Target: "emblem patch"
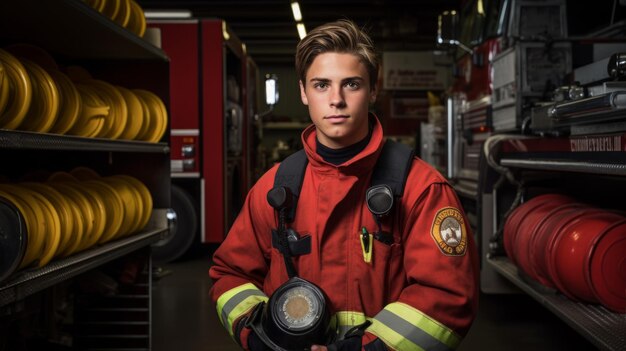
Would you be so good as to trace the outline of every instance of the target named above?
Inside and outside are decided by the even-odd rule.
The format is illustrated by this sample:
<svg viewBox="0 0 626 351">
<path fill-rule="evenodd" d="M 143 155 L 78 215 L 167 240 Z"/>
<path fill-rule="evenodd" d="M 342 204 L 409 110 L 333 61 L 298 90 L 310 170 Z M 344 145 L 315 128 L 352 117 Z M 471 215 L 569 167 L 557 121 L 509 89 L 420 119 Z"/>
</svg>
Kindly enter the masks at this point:
<svg viewBox="0 0 626 351">
<path fill-rule="evenodd" d="M 436 242 L 443 254 L 451 256 L 461 256 L 465 254 L 467 245 L 467 234 L 464 219 L 459 210 L 452 207 L 447 207 L 439 210 L 434 219 L 431 231 L 431 235 Z"/>
</svg>

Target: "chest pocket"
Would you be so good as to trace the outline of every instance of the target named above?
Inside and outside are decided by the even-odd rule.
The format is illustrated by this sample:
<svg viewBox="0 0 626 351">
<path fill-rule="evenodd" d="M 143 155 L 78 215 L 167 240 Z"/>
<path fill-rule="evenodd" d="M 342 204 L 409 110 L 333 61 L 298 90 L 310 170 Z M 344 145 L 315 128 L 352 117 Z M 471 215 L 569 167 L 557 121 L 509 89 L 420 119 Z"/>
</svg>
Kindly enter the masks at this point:
<svg viewBox="0 0 626 351">
<path fill-rule="evenodd" d="M 363 212 L 363 221 L 367 228 L 376 229 L 367 236 L 371 242 L 369 248 L 370 252 L 368 253 L 363 232 L 361 232 L 358 245 L 359 247 L 360 258 L 363 263 L 359 264 L 364 270 L 362 278 L 366 280 L 366 285 L 385 287 L 384 292 L 383 300 L 389 301 L 398 297 L 406 281 L 403 265 L 404 249 L 402 241 L 401 210 L 401 206 L 398 202 L 393 210 L 385 215 L 381 215 L 377 216 L 374 211 L 370 208 L 368 212 Z"/>
</svg>

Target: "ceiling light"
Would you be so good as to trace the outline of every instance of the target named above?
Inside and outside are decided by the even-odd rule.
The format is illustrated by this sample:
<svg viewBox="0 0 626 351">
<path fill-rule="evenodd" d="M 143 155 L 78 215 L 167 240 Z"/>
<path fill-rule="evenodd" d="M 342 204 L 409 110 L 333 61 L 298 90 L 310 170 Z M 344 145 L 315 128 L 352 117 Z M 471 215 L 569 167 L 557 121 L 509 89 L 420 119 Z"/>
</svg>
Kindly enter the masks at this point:
<svg viewBox="0 0 626 351">
<path fill-rule="evenodd" d="M 192 18 L 192 12 L 188 10 L 153 10 L 147 9 L 143 11 L 146 19 L 173 19 L 188 18 Z"/>
<path fill-rule="evenodd" d="M 305 25 L 302 23 L 297 23 L 297 28 L 300 39 L 302 39 L 307 35 Z"/>
<path fill-rule="evenodd" d="M 296 22 L 298 22 L 302 21 L 302 15 L 299 4 L 297 1 L 293 1 L 295 2 L 291 2 L 291 6 L 294 18 Z"/>
<path fill-rule="evenodd" d="M 479 15 L 484 16 L 485 16 L 484 8 L 482 0 L 479 0 L 477 3 L 477 11 Z"/>
<path fill-rule="evenodd" d="M 225 21 L 223 21 L 222 24 L 222 32 L 224 40 L 228 41 L 230 38 L 230 36 L 227 25 Z"/>
</svg>

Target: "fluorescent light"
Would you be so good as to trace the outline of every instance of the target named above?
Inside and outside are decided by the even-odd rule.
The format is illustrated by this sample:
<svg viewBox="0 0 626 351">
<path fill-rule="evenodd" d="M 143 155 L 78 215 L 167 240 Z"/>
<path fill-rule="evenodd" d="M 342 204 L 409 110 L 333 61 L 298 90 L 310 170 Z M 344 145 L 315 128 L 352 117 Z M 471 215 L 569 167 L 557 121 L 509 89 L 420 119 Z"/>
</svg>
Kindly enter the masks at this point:
<svg viewBox="0 0 626 351">
<path fill-rule="evenodd" d="M 226 41 L 230 39 L 230 37 L 226 22 L 224 20 L 222 23 L 222 32 L 224 40 L 226 40 Z"/>
<path fill-rule="evenodd" d="M 479 15 L 484 16 L 485 16 L 484 8 L 482 0 L 479 0 L 477 3 L 477 11 Z"/>
<path fill-rule="evenodd" d="M 143 11 L 146 19 L 175 19 L 192 18 L 192 12 L 188 10 L 151 10 L 147 9 Z"/>
<path fill-rule="evenodd" d="M 299 4 L 297 1 L 293 1 L 295 2 L 291 2 L 291 6 L 294 18 L 296 22 L 298 22 L 302 21 L 302 15 Z"/>
<path fill-rule="evenodd" d="M 305 25 L 302 23 L 297 23 L 297 29 L 300 39 L 302 39 L 307 35 Z"/>
</svg>

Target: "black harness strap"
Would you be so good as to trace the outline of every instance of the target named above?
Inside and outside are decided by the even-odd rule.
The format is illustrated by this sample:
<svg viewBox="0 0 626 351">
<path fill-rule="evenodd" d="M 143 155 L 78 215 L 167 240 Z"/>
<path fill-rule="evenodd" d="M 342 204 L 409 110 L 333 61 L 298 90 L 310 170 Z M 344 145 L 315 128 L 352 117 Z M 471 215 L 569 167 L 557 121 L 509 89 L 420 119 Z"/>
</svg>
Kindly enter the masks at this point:
<svg viewBox="0 0 626 351">
<path fill-rule="evenodd" d="M 289 223 L 293 222 L 295 215 L 296 208 L 305 172 L 308 162 L 305 151 L 302 149 L 290 155 L 281 162 L 277 171 L 274 182 L 274 188 L 284 186 L 290 189 L 293 196 L 293 204 L 285 216 L 285 220 Z"/>
<path fill-rule="evenodd" d="M 402 197 L 406 180 L 413 158 L 413 149 L 404 144 L 388 140 L 385 144 L 378 159 L 373 172 L 371 182 L 371 186 L 381 185 L 385 184 L 390 186 L 396 198 Z"/>
<path fill-rule="evenodd" d="M 371 186 L 386 184 L 391 188 L 395 197 L 402 197 L 406 180 L 413 158 L 413 150 L 408 146 L 404 144 L 388 140 L 384 145 L 373 172 L 371 182 Z M 288 223 L 293 222 L 295 214 L 297 203 L 300 193 L 304 175 L 308 162 L 305 152 L 301 149 L 284 159 L 279 166 L 274 181 L 274 188 L 282 186 L 288 187 L 291 191 L 293 195 L 293 204 L 287 213 L 285 218 Z"/>
<path fill-rule="evenodd" d="M 282 161 L 275 176 L 274 186 L 268 193 L 268 203 L 275 208 L 279 215 L 279 225 L 277 229 L 272 231 L 272 245 L 279 249 L 283 256 L 288 274 L 290 278 L 297 275 L 291 257 L 310 253 L 311 247 L 311 238 L 307 236 L 300 238 L 296 232 L 286 227 L 286 223 L 292 223 L 295 216 L 297 203 L 300 193 L 308 161 L 304 150 L 299 150 Z M 394 203 L 393 198 L 400 198 L 403 193 L 404 187 L 413 158 L 413 150 L 404 144 L 391 141 L 386 141 L 373 171 L 370 189 L 375 189 L 373 198 L 384 192 L 388 194 L 387 201 L 383 195 L 383 201 L 377 203 L 383 205 L 384 214 L 370 207 L 370 199 L 367 200 L 368 206 L 379 226 L 379 232 L 375 232 L 375 238 L 386 243 L 393 238 L 383 232 L 380 222 L 380 218 L 390 211 Z"/>
</svg>

